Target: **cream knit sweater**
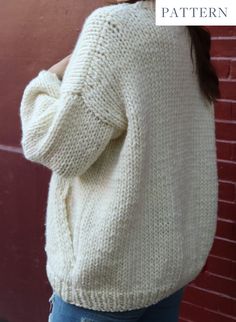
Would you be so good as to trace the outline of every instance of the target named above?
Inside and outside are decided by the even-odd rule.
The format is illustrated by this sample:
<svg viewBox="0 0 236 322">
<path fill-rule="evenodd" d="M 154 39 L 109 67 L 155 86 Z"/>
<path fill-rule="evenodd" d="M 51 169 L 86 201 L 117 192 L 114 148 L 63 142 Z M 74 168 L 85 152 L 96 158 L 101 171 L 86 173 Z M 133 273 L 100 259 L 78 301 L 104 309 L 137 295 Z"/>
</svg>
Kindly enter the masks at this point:
<svg viewBox="0 0 236 322">
<path fill-rule="evenodd" d="M 216 228 L 218 183 L 217 177 L 214 112 L 213 104 L 208 104 L 200 92 L 195 69 L 192 64 L 190 53 L 190 39 L 186 27 L 155 26 L 155 10 L 147 3 L 138 2 L 134 4 L 125 3 L 97 8 L 87 17 L 77 41 L 62 81 L 54 73 L 42 69 L 37 76 L 28 83 L 24 91 L 20 107 L 20 116 L 22 124 L 22 147 L 25 158 L 43 165 L 52 170 L 49 188 L 45 226 L 47 263 L 46 268 L 49 281 L 54 291 L 66 301 L 87 308 L 103 311 L 124 311 L 146 307 L 163 299 L 193 280 L 203 268 L 212 245 Z"/>
</svg>

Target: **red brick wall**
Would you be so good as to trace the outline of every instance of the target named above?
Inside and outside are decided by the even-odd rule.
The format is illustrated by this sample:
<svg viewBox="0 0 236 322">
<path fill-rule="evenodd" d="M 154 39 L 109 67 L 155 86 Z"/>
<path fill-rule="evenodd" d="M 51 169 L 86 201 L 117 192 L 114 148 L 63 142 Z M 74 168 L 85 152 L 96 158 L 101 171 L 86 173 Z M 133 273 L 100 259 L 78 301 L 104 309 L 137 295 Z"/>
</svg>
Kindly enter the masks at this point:
<svg viewBox="0 0 236 322">
<path fill-rule="evenodd" d="M 217 149 L 219 184 L 218 221 L 217 230 L 213 246 L 207 261 L 205 271 L 200 274 L 193 282 L 189 284 L 186 290 L 181 307 L 181 316 L 180 321 L 205 322 L 236 322 L 236 27 L 229 26 L 219 27 L 208 27 L 211 32 L 212 41 L 211 58 L 220 80 L 221 99 L 218 99 L 215 105 L 216 139 Z"/>
</svg>

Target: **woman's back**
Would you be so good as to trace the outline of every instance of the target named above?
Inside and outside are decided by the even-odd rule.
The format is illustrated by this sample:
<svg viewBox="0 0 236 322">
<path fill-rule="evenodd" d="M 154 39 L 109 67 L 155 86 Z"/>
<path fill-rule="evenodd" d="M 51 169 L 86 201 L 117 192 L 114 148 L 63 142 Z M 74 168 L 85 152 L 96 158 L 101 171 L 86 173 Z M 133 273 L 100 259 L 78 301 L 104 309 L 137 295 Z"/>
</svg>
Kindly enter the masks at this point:
<svg viewBox="0 0 236 322">
<path fill-rule="evenodd" d="M 213 105 L 207 103 L 200 92 L 190 55 L 190 40 L 186 27 L 155 27 L 155 12 L 148 4 L 139 2 L 134 4 L 122 4 L 97 9 L 87 18 L 59 91 L 67 103 L 68 94 L 75 104 L 62 109 L 56 129 L 61 128 L 61 133 L 68 133 L 65 141 L 58 131 L 40 139 L 40 154 L 34 145 L 28 148 L 27 134 L 33 135 L 33 128 L 25 121 L 25 132 L 24 149 L 28 158 L 41 163 L 53 170 L 49 190 L 46 223 L 47 274 L 52 287 L 65 301 L 96 310 L 119 311 L 141 308 L 157 302 L 184 286 L 198 275 L 204 265 L 212 244 L 216 227 L 218 182 L 217 177 Z M 43 72 L 40 76 L 41 82 L 47 82 L 51 76 Z M 46 140 L 51 148 L 43 150 Z M 42 134 L 46 123 L 40 129 Z M 62 117 L 68 111 L 67 118 Z"/>
<path fill-rule="evenodd" d="M 154 12 L 147 3 L 139 2 L 131 6 L 144 10 L 137 10 L 137 19 L 136 34 L 132 29 L 133 38 L 128 34 L 126 39 L 131 39 L 130 59 L 127 63 L 122 80 L 125 85 L 123 92 L 127 115 L 130 131 L 130 147 L 134 142 L 138 142 L 134 149 L 139 152 L 138 162 L 134 165 L 132 156 L 134 152 L 131 148 L 127 164 L 122 167 L 128 169 L 133 168 L 134 176 L 127 176 L 127 180 L 133 179 L 131 186 L 139 187 L 136 196 L 136 213 L 132 207 L 132 212 L 136 214 L 132 224 L 136 227 L 137 233 L 136 237 L 137 249 L 143 249 L 142 257 L 144 263 L 150 260 L 150 253 L 144 250 L 149 248 L 156 251 L 152 254 L 156 259 L 157 266 L 146 266 L 142 269 L 145 276 L 151 276 L 155 267 L 156 275 L 152 282 L 157 288 L 161 281 L 170 287 L 179 280 L 180 286 L 195 278 L 203 266 L 212 245 L 216 228 L 218 190 L 215 135 L 214 105 L 209 103 L 203 96 L 200 90 L 196 72 L 195 55 L 193 65 L 190 54 L 190 37 L 186 26 L 154 26 Z M 149 232 L 143 229 L 139 231 L 139 227 L 148 227 Z M 129 136 L 128 130 L 126 141 Z M 129 238 L 133 239 L 132 233 Z"/>
</svg>

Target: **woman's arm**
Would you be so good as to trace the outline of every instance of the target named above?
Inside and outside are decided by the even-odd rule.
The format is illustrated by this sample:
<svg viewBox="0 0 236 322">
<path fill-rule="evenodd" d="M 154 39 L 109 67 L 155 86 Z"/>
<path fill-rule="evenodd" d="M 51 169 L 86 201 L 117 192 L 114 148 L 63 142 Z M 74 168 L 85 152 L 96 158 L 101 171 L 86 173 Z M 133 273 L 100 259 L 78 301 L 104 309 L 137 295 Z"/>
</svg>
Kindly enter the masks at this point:
<svg viewBox="0 0 236 322">
<path fill-rule="evenodd" d="M 115 71 L 109 59 L 110 50 L 113 53 L 112 42 L 114 35 L 108 22 L 107 12 L 97 9 L 87 18 L 67 67 L 62 82 L 55 73 L 48 70 L 43 70 L 25 87 L 20 107 L 20 115 L 22 127 L 22 138 L 21 142 L 24 154 L 27 159 L 41 164 L 63 176 L 69 177 L 83 174 L 97 159 L 104 150 L 115 133 L 121 133 L 127 129 L 127 120 L 116 91 L 116 80 L 113 76 Z M 105 42 L 111 42 L 106 55 L 101 56 L 102 47 L 101 37 L 104 37 Z"/>
<path fill-rule="evenodd" d="M 70 177 L 83 174 L 102 152 L 110 140 L 113 134 L 114 127 L 103 122 L 90 110 L 86 108 L 81 95 L 71 94 L 60 94 L 60 82 L 56 79 L 56 75 L 46 70 L 41 72 L 38 76 L 27 88 L 24 93 L 21 105 L 21 115 L 23 134 L 21 143 L 25 157 L 29 160 L 43 165 L 56 172 L 61 176 Z"/>
</svg>

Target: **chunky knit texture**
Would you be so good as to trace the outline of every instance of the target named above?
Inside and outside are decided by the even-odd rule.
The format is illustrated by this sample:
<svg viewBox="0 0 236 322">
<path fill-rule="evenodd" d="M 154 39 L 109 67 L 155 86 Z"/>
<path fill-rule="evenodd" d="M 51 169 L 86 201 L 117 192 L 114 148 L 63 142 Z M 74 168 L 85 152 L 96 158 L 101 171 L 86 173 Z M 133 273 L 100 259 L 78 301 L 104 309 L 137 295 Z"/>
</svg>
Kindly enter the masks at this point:
<svg viewBox="0 0 236 322">
<path fill-rule="evenodd" d="M 138 2 L 134 4 L 125 3 L 97 8 L 86 19 L 61 82 L 55 73 L 42 69 L 37 76 L 28 83 L 24 91 L 20 108 L 23 135 L 21 142 L 25 158 L 43 165 L 52 170 L 49 188 L 45 226 L 47 263 L 46 268 L 49 281 L 54 291 L 66 301 L 87 308 L 103 311 L 124 311 L 146 307 L 163 299 L 193 280 L 202 270 L 212 245 L 216 228 L 218 183 L 217 178 L 214 109 L 204 98 L 200 92 L 195 68 L 190 57 L 190 39 L 186 26 L 155 26 L 155 10 L 147 3 Z"/>
</svg>

